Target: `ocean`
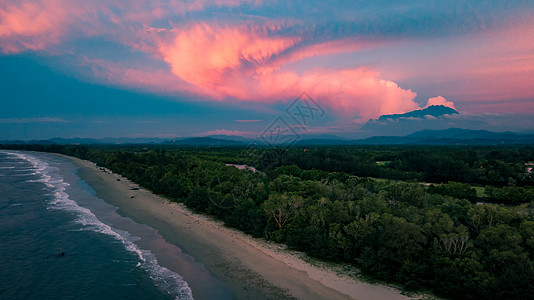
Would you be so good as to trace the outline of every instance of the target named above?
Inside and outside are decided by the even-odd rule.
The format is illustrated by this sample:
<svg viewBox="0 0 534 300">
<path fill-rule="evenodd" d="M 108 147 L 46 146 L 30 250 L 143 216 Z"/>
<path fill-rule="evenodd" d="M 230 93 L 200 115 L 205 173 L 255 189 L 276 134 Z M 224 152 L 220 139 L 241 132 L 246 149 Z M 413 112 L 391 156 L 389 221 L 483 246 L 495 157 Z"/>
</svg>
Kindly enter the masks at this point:
<svg viewBox="0 0 534 300">
<path fill-rule="evenodd" d="M 0 150 L 0 260 L 2 264 L 0 270 L 0 299 L 194 299 L 232 298 L 231 292 L 190 256 L 182 252 L 179 246 L 167 243 L 155 230 L 118 214 L 116 208 L 97 197 L 91 187 L 76 175 L 76 167 L 69 161 L 61 157 L 43 153 Z M 170 270 L 158 262 L 158 253 L 166 253 L 166 259 L 181 267 L 188 274 L 196 289 L 192 289 L 189 283 L 176 271 Z"/>
</svg>

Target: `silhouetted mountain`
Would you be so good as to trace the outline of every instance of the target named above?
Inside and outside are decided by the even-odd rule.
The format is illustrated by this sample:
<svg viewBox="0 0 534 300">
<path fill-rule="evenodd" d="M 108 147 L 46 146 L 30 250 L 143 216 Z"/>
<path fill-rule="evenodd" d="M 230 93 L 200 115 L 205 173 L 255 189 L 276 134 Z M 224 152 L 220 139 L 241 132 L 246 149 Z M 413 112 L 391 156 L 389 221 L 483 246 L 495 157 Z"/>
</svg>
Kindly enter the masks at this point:
<svg viewBox="0 0 534 300">
<path fill-rule="evenodd" d="M 0 141 L 1 144 L 29 144 L 42 145 L 63 144 L 79 144 L 79 142 L 76 142 L 83 140 L 83 143 L 88 144 L 94 144 L 94 140 L 88 139 L 67 139 L 53 138 L 55 139 L 41 140 L 8 140 Z"/>
<path fill-rule="evenodd" d="M 68 139 L 62 138 L 54 138 L 47 140 L 57 144 L 148 144 L 161 143 L 169 139 L 157 138 L 135 138 L 123 137 L 117 138 L 107 137 L 105 138 L 96 139 L 88 138 L 72 138 Z"/>
<path fill-rule="evenodd" d="M 219 139 L 229 140 L 233 141 L 246 142 L 253 141 L 253 139 L 248 138 L 240 136 L 234 135 L 210 135 L 205 137 Z"/>
<path fill-rule="evenodd" d="M 45 140 L 38 140 L 16 141 L 0 141 L 0 143 L 9 144 L 52 144 L 67 145 L 82 144 L 86 145 L 97 144 L 159 144 L 163 142 L 168 141 L 168 139 L 158 138 L 134 138 L 124 137 L 116 138 L 108 137 L 106 138 L 95 139 L 91 138 L 53 138 Z"/>
<path fill-rule="evenodd" d="M 84 138 L 72 138 L 68 139 L 62 138 L 54 138 L 47 140 L 50 142 L 57 144 L 67 145 L 70 144 L 102 144 L 104 143 L 96 139 Z"/>
<path fill-rule="evenodd" d="M 443 130 L 423 130 L 412 133 L 407 137 L 420 138 L 428 137 L 439 138 L 446 138 L 467 139 L 471 139 L 488 137 L 488 138 L 505 135 L 519 135 L 511 132 L 493 132 L 485 130 L 473 130 L 457 128 L 450 128 Z"/>
<path fill-rule="evenodd" d="M 434 105 L 428 107 L 424 109 L 416 110 L 403 114 L 399 114 L 383 115 L 379 117 L 378 121 L 385 121 L 389 119 L 410 118 L 423 118 L 426 116 L 430 116 L 437 117 L 441 116 L 446 115 L 458 114 L 458 112 L 452 108 L 441 105 Z"/>
<path fill-rule="evenodd" d="M 11 145 L 15 144 L 17 145 L 20 144 L 25 144 L 28 142 L 21 140 L 2 140 L 4 141 L 0 141 L 0 144 L 13 144 Z"/>
<path fill-rule="evenodd" d="M 108 138 L 110 137 L 106 138 L 99 139 L 96 141 L 103 143 L 110 144 L 159 144 L 169 139 L 167 138 L 148 138 L 144 137 L 136 138 Z"/>
</svg>

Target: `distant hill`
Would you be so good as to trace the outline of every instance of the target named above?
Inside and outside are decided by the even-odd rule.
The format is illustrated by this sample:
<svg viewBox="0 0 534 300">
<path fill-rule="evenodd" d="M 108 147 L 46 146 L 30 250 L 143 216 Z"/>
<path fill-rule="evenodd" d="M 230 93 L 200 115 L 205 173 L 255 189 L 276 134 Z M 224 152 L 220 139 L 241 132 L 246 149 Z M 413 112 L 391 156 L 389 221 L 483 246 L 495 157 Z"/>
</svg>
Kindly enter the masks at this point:
<svg viewBox="0 0 534 300">
<path fill-rule="evenodd" d="M 247 145 L 247 143 L 242 142 L 233 140 L 225 139 L 221 139 L 209 137 L 190 137 L 192 138 L 178 139 L 164 142 L 163 144 L 172 145 L 196 146 L 232 146 Z"/>
<path fill-rule="evenodd" d="M 490 138 L 498 136 L 519 135 L 511 132 L 493 132 L 485 130 L 473 130 L 457 128 L 450 128 L 443 130 L 423 130 L 412 133 L 407 137 L 420 138 L 430 137 L 437 138 L 446 138 L 465 139 L 486 138 L 484 137 Z"/>
<path fill-rule="evenodd" d="M 163 142 L 167 140 L 162 138 L 132 138 L 124 137 L 116 138 L 109 137 L 105 138 L 96 139 L 88 138 L 67 138 L 69 139 L 61 138 L 54 138 L 46 140 L 46 141 L 57 144 L 65 144 L 63 145 L 72 144 L 158 144 Z"/>
<path fill-rule="evenodd" d="M 443 130 L 424 130 L 416 132 L 406 136 L 378 136 L 365 139 L 350 141 L 354 144 L 379 145 L 399 145 L 403 144 L 407 145 L 411 144 L 418 145 L 507 145 L 534 144 L 534 134 L 523 134 L 508 132 L 494 132 L 483 130 L 472 130 L 456 128 L 450 128 Z"/>
<path fill-rule="evenodd" d="M 422 145 L 534 145 L 534 134 L 523 134 L 511 132 L 495 132 L 484 130 L 473 130 L 457 128 L 451 128 L 443 130 L 422 130 L 403 136 L 376 136 L 364 139 L 348 140 L 332 135 L 304 135 L 298 140 L 294 143 L 301 146 L 308 145 Z M 5 141 L 0 141 L 0 144 L 61 144 L 65 145 L 72 144 L 150 144 L 196 146 L 247 146 L 253 144 L 260 146 L 269 146 L 262 139 L 253 139 L 237 136 L 219 136 L 229 138 L 216 138 L 212 136 L 206 137 L 194 137 L 178 138 L 171 140 L 166 140 L 159 138 L 110 138 L 98 139 L 76 138 L 69 139 L 55 138 L 47 140 L 37 140 L 23 141 L 19 140 Z"/>
<path fill-rule="evenodd" d="M 62 138 L 53 138 L 46 141 L 51 143 L 58 144 L 102 144 L 97 139 L 83 138 L 72 138 L 68 139 Z"/>
<path fill-rule="evenodd" d="M 344 138 L 334 135 L 330 134 L 300 134 L 301 139 L 305 140 L 309 139 L 313 139 L 332 140 L 346 140 L 348 139 Z"/>
<path fill-rule="evenodd" d="M 437 117 L 445 115 L 460 114 L 455 110 L 451 108 L 441 105 L 434 105 L 428 107 L 424 109 L 416 110 L 403 114 L 399 114 L 383 115 L 379 117 L 378 121 L 385 121 L 389 119 L 410 118 L 425 118 L 425 116 L 430 116 Z"/>
<path fill-rule="evenodd" d="M 252 141 L 252 139 L 240 136 L 234 135 L 208 135 L 210 136 L 205 136 L 209 138 L 220 139 L 236 141 L 245 142 Z"/>
<path fill-rule="evenodd" d="M 326 139 L 313 138 L 309 139 L 303 139 L 296 141 L 295 145 L 347 145 L 351 144 L 351 141 L 346 140 L 342 139 Z"/>
</svg>

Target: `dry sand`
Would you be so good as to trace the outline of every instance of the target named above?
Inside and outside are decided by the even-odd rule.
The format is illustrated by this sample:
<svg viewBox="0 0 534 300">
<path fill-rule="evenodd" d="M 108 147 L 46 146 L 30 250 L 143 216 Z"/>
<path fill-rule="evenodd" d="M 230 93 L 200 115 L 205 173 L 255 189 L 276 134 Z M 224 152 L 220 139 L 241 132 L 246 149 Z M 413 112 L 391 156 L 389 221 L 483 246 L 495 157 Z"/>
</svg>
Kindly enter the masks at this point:
<svg viewBox="0 0 534 300">
<path fill-rule="evenodd" d="M 332 268 L 313 265 L 302 259 L 303 254 L 286 250 L 280 245 L 268 243 L 260 239 L 255 239 L 235 230 L 227 228 L 221 223 L 204 216 L 193 213 L 182 205 L 174 203 L 143 189 L 131 189 L 139 187 L 125 178 L 101 168 L 90 162 L 71 157 L 63 156 L 77 165 L 79 176 L 94 189 L 98 197 L 117 207 L 120 214 L 130 218 L 139 223 L 147 225 L 157 230 L 169 242 L 177 245 L 203 265 L 215 276 L 228 286 L 238 299 L 285 299 L 289 298 L 312 299 L 410 299 L 406 296 L 401 295 L 399 290 L 381 285 L 373 285 L 339 274 Z M 165 263 L 165 257 L 158 257 L 159 262 Z M 181 270 L 173 270 L 179 274 Z"/>
</svg>

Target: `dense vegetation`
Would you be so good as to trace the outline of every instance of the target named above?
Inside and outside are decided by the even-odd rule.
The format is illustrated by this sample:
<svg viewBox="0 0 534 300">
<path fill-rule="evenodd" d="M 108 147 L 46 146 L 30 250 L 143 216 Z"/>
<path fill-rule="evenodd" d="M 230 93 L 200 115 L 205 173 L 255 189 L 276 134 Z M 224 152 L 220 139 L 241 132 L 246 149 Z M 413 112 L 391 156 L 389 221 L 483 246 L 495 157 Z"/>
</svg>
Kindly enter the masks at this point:
<svg viewBox="0 0 534 300">
<path fill-rule="evenodd" d="M 532 174 L 526 173 L 525 162 L 534 161 L 534 149 L 528 147 L 502 148 L 421 147 L 409 148 L 391 148 L 385 147 L 349 148 L 321 147 L 312 149 L 296 148 L 285 151 L 281 150 L 230 148 L 147 148 L 135 147 L 25 146 L 31 150 L 59 152 L 91 160 L 123 175 L 157 193 L 185 204 L 193 210 L 211 215 L 249 234 L 283 243 L 321 259 L 347 262 L 358 266 L 364 274 L 382 280 L 399 283 L 409 290 L 430 289 L 440 296 L 458 299 L 529 299 L 534 293 L 534 191 Z M 223 163 L 254 163 L 262 172 L 242 171 Z M 486 185 L 483 198 L 475 192 L 474 185 Z M 477 201 L 490 201 L 501 204 L 475 205 Z"/>
</svg>

